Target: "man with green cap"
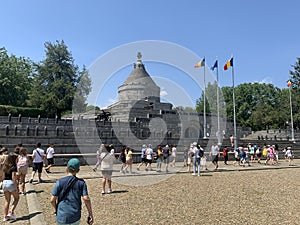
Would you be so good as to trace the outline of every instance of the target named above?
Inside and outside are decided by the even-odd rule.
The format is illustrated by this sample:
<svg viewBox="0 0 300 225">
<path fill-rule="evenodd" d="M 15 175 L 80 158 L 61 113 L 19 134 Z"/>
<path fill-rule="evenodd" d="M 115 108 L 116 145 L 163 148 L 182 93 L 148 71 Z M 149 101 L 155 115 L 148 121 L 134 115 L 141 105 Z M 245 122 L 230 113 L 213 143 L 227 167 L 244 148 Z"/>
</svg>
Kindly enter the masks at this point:
<svg viewBox="0 0 300 225">
<path fill-rule="evenodd" d="M 77 158 L 73 158 L 68 161 L 66 171 L 68 176 L 58 179 L 53 189 L 51 199 L 51 203 L 55 210 L 56 216 L 56 220 L 58 225 L 79 225 L 81 216 L 81 204 L 82 206 L 81 197 L 84 202 L 86 206 L 88 213 L 88 218 L 87 220 L 88 224 L 93 224 L 94 221 L 93 216 L 91 202 L 88 193 L 87 186 L 84 180 L 76 177 L 76 175 L 80 169 L 80 162 Z"/>
</svg>

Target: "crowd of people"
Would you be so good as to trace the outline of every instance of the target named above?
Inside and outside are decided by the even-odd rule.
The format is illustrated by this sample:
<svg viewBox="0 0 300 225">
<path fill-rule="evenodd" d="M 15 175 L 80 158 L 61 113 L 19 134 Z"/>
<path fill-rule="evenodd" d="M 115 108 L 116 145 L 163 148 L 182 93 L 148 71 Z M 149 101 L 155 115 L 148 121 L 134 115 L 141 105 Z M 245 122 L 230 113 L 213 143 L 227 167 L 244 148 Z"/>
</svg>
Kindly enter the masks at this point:
<svg viewBox="0 0 300 225">
<path fill-rule="evenodd" d="M 246 147 L 241 146 L 234 150 L 235 161 L 234 164 L 237 164 L 243 166 L 247 165 L 250 166 L 253 162 L 257 161 L 257 163 L 261 164 L 263 159 L 265 165 L 274 165 L 278 164 L 279 157 L 280 151 L 279 147 L 277 144 L 271 145 L 264 144 L 264 145 L 260 147 L 255 144 L 253 144 L 249 143 Z M 290 166 L 292 165 L 294 156 L 291 148 L 290 146 L 282 149 L 282 153 L 287 161 L 288 161 Z"/>
<path fill-rule="evenodd" d="M 42 171 L 44 167 L 46 173 L 51 173 L 50 169 L 54 164 L 53 158 L 55 154 L 54 145 L 50 144 L 46 151 L 41 148 L 41 143 L 37 143 L 36 147 L 31 154 L 28 154 L 28 150 L 20 144 L 17 145 L 13 152 L 8 153 L 8 148 L 0 146 L 0 186 L 5 199 L 3 210 L 4 210 L 3 222 L 16 220 L 15 210 L 19 202 L 20 195 L 26 195 L 25 188 L 25 181 L 29 166 L 32 162 L 32 174 L 29 183 L 33 183 L 36 172 L 38 173 L 38 178 L 37 183 L 42 183 Z M 59 179 L 54 186 L 50 202 L 54 208 L 57 223 L 58 225 L 67 224 L 79 225 L 81 216 L 81 201 L 83 200 L 88 211 L 88 215 L 87 224 L 93 224 L 93 216 L 91 202 L 88 195 L 87 186 L 84 180 L 77 178 L 76 175 L 80 169 L 80 161 L 75 158 L 69 160 L 66 168 L 67 176 Z M 103 179 L 102 183 L 108 179 L 108 185 L 110 188 L 109 178 L 109 174 Z M 100 165 L 105 166 L 104 159 Z"/>
<path fill-rule="evenodd" d="M 7 147 L 0 147 L 0 184 L 5 200 L 3 221 L 16 220 L 15 210 L 19 201 L 20 195 L 25 195 L 25 181 L 29 166 L 32 162 L 32 172 L 28 183 L 33 183 L 36 171 L 38 175 L 37 183 L 43 183 L 42 172 L 44 168 L 46 173 L 51 173 L 51 168 L 54 164 L 54 158 L 55 154 L 54 145 L 50 144 L 46 151 L 42 149 L 41 143 L 37 143 L 36 147 L 30 155 L 27 150 L 20 143 L 13 152 L 9 153 Z M 84 180 L 76 177 L 80 169 L 80 162 L 77 158 L 73 158 L 68 161 L 66 171 L 68 176 L 58 179 L 53 189 L 50 201 L 55 211 L 57 224 L 70 224 L 79 225 L 81 216 L 81 206 L 83 201 L 87 209 L 88 213 L 87 223 L 92 225 L 94 221 L 91 202 L 88 193 L 87 185 Z M 97 152 L 97 161 L 93 169 L 95 173 L 99 167 L 102 174 L 101 191 L 102 194 L 109 194 L 113 192 L 112 187 L 112 181 L 113 165 L 117 159 L 121 162 L 120 173 L 124 174 L 129 173 L 133 173 L 133 150 L 128 146 L 124 146 L 116 158 L 114 146 L 101 144 Z M 214 166 L 214 170 L 218 170 L 219 166 L 220 156 L 224 161 L 224 165 L 228 165 L 229 154 L 230 152 L 227 146 L 221 147 L 214 143 L 210 147 L 210 151 L 206 155 L 203 148 L 197 142 L 193 142 L 188 148 L 184 150 L 183 163 L 187 168 L 187 172 L 191 172 L 193 176 L 200 176 L 201 170 L 208 170 L 207 165 L 208 157 Z M 157 146 L 154 150 L 151 144 L 142 144 L 140 152 L 140 159 L 135 170 L 140 171 L 143 166 L 145 171 L 150 171 L 155 169 L 151 165 L 156 161 L 156 166 L 155 171 L 160 172 L 169 172 L 169 167 L 176 167 L 178 152 L 176 145 L 171 145 Z M 264 145 L 260 147 L 250 143 L 246 146 L 241 146 L 233 150 L 235 161 L 233 165 L 249 166 L 256 161 L 260 164 L 270 165 L 274 165 L 278 163 L 279 149 L 278 145 Z M 286 147 L 281 151 L 291 166 L 293 162 L 293 153 L 291 147 Z"/>
</svg>

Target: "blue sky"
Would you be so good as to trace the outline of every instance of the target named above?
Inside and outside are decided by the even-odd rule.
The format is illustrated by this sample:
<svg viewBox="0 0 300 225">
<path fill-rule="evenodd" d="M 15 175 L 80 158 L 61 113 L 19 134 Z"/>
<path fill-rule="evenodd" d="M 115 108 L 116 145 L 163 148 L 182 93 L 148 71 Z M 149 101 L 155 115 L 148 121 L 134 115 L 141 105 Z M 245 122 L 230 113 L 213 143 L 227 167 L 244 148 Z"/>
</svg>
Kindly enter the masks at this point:
<svg viewBox="0 0 300 225">
<path fill-rule="evenodd" d="M 1 1 L 1 25 L 0 46 L 6 48 L 8 52 L 16 55 L 28 57 L 37 62 L 45 58 L 44 45 L 46 41 L 64 40 L 72 54 L 77 65 L 90 67 L 97 59 L 113 49 L 129 43 L 146 40 L 156 40 L 174 43 L 191 51 L 200 59 L 205 56 L 207 65 L 211 67 L 217 55 L 219 62 L 219 86 L 232 86 L 230 71 L 223 71 L 223 64 L 234 54 L 235 84 L 250 82 L 262 82 L 271 83 L 280 88 L 284 88 L 289 77 L 289 71 L 295 63 L 300 51 L 298 21 L 300 2 L 296 0 L 288 0 L 283 2 L 267 0 L 230 0 L 224 1 L 212 0 L 208 1 L 198 0 L 183 1 L 161 0 L 142 1 L 134 0 L 120 1 L 112 0 L 108 1 L 96 0 L 85 1 L 57 0 L 46 1 L 34 0 L 20 1 Z M 169 81 L 177 82 L 181 88 L 187 91 L 193 103 L 199 97 L 201 92 L 196 86 L 190 85 L 188 79 L 182 80 L 177 78 L 181 75 L 177 68 L 172 68 L 152 63 L 145 62 L 147 70 L 152 76 L 162 76 Z M 115 68 L 116 73 L 111 75 L 98 97 L 97 104 L 104 106 L 117 99 L 117 87 L 121 85 L 133 67 L 125 64 L 123 68 Z M 127 56 L 134 63 L 136 55 Z M 164 94 L 168 94 L 171 100 L 171 91 L 165 90 Z M 192 69 L 197 60 L 194 60 L 190 62 Z M 184 105 L 186 101 L 175 103 Z M 148 52 L 142 52 L 144 58 Z"/>
</svg>

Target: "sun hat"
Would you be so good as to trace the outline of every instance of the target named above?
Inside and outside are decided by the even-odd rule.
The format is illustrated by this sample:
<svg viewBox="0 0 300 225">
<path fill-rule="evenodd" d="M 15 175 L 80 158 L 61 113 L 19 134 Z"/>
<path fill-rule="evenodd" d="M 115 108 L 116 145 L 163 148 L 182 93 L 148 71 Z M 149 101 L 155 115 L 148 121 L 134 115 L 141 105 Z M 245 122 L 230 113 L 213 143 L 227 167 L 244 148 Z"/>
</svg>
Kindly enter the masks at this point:
<svg viewBox="0 0 300 225">
<path fill-rule="evenodd" d="M 67 168 L 72 171 L 78 171 L 80 167 L 80 162 L 77 158 L 73 158 L 69 160 L 67 164 Z"/>
</svg>

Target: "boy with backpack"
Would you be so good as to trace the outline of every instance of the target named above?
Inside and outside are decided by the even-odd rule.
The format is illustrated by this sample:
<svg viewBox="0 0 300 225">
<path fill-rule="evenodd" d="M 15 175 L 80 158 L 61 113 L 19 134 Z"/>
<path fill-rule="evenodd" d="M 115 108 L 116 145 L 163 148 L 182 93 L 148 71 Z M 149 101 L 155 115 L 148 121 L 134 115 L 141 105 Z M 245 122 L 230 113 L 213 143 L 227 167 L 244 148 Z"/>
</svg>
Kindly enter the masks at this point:
<svg viewBox="0 0 300 225">
<path fill-rule="evenodd" d="M 87 209 L 88 213 L 87 224 L 93 224 L 94 220 L 93 215 L 91 203 L 88 193 L 87 186 L 84 180 L 76 177 L 76 176 L 80 169 L 80 162 L 77 158 L 73 158 L 68 161 L 66 171 L 68 175 L 65 177 L 58 179 L 53 189 L 51 198 L 50 202 L 55 210 L 57 224 L 69 224 L 80 225 L 82 199 L 83 200 Z"/>
</svg>

